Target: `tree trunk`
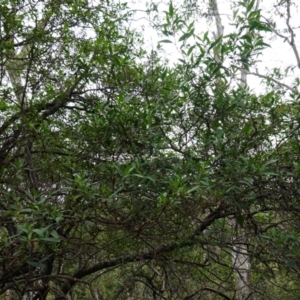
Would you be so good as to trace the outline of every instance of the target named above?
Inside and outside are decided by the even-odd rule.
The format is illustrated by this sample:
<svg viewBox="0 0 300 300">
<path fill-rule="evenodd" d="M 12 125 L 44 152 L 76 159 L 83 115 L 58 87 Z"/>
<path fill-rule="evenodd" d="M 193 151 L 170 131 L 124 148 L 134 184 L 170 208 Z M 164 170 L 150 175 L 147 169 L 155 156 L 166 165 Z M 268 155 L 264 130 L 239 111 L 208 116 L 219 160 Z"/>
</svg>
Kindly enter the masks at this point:
<svg viewBox="0 0 300 300">
<path fill-rule="evenodd" d="M 236 231 L 236 235 L 232 239 L 232 263 L 233 271 L 235 276 L 236 300 L 243 300 L 248 299 L 249 294 L 250 290 L 250 271 L 251 265 L 250 265 L 248 252 L 246 244 L 245 230 L 241 228 L 242 229 L 237 230 L 237 224 L 236 217 L 229 222 L 229 225 Z M 210 0 L 210 8 L 212 11 L 215 18 L 217 32 L 214 34 L 216 39 L 223 35 L 224 30 L 224 26 L 222 24 L 222 20 L 219 12 L 217 0 Z M 243 68 L 240 75 L 240 86 L 243 87 L 247 84 L 247 71 Z M 219 54 L 215 51 L 215 57 L 216 61 L 219 61 Z"/>
<path fill-rule="evenodd" d="M 250 279 L 250 271 L 251 265 L 249 261 L 249 256 L 247 247 L 246 242 L 245 229 L 237 229 L 236 219 L 234 217 L 229 223 L 232 228 L 236 231 L 236 235 L 232 239 L 232 260 L 233 270 L 235 277 L 236 295 L 235 300 L 242 300 L 249 299 L 251 277 Z"/>
</svg>

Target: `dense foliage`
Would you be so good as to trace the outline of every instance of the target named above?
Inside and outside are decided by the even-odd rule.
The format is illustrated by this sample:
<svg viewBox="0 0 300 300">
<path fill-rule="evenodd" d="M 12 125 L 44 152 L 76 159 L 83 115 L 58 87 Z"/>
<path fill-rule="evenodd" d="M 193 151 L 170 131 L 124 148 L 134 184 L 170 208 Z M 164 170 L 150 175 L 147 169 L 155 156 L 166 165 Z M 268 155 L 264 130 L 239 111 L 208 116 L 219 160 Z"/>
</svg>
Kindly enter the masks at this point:
<svg viewBox="0 0 300 300">
<path fill-rule="evenodd" d="M 234 11 L 235 32 L 215 38 L 208 33 L 201 35 L 196 32 L 191 14 L 181 13 L 189 5 L 178 8 L 170 2 L 163 23 L 156 27 L 164 35 L 157 50 L 144 51 L 143 36 L 129 26 L 131 13 L 126 4 L 101 1 L 33 1 L 5 0 L 0 3 L 0 76 L 0 194 L 0 297 L 14 299 L 283 299 L 299 299 L 300 245 L 300 166 L 299 125 L 300 119 L 298 79 L 290 86 L 280 83 L 280 76 L 264 76 L 265 92 L 256 92 L 237 80 L 237 73 L 250 71 L 267 45 L 263 35 L 273 31 L 273 25 L 263 21 L 253 1 L 239 3 L 239 13 Z M 162 45 L 170 43 L 177 33 L 181 57 L 174 65 L 164 60 L 160 51 Z M 241 296 L 235 281 L 245 262 L 237 264 L 232 260 L 240 255 L 244 256 L 252 270 L 246 270 L 251 278 Z"/>
</svg>

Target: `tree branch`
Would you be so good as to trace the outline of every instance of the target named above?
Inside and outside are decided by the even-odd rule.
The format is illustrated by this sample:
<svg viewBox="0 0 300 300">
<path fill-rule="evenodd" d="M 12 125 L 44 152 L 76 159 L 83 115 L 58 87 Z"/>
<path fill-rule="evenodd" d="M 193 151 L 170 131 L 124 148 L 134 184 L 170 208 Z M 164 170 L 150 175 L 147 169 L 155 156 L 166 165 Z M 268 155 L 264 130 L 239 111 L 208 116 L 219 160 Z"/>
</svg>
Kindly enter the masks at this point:
<svg viewBox="0 0 300 300">
<path fill-rule="evenodd" d="M 232 299 L 228 297 L 228 296 L 221 292 L 209 287 L 203 287 L 205 288 L 201 288 L 195 291 L 189 295 L 184 298 L 184 300 L 192 299 L 195 295 L 203 291 L 209 291 L 214 293 L 218 295 L 227 300 L 231 300 Z"/>
<path fill-rule="evenodd" d="M 298 90 L 289 86 L 289 85 L 283 83 L 277 80 L 270 76 L 263 75 L 257 72 L 248 72 L 248 74 L 256 76 L 264 79 L 269 80 L 281 86 L 282 87 L 284 87 L 289 90 L 293 92 L 294 93 L 298 93 Z"/>
<path fill-rule="evenodd" d="M 157 248 L 151 251 L 147 252 L 137 255 L 127 255 L 123 256 L 110 260 L 101 262 L 87 269 L 82 269 L 73 274 L 72 279 L 69 280 L 62 286 L 61 291 L 64 295 L 66 295 L 70 292 L 72 288 L 80 279 L 84 277 L 105 269 L 120 265 L 128 264 L 129 263 L 155 259 L 159 256 L 164 254 L 169 253 L 179 248 L 190 247 L 198 242 L 194 239 L 198 236 L 202 234 L 204 230 L 208 228 L 215 220 L 225 217 L 227 215 L 220 213 L 226 208 L 222 205 L 219 205 L 212 213 L 208 215 L 195 232 L 183 242 L 173 242 L 168 245 L 164 245 Z M 65 296 L 59 296 L 54 299 L 57 300 L 64 300 Z M 230 213 L 226 214 L 230 216 Z"/>
</svg>

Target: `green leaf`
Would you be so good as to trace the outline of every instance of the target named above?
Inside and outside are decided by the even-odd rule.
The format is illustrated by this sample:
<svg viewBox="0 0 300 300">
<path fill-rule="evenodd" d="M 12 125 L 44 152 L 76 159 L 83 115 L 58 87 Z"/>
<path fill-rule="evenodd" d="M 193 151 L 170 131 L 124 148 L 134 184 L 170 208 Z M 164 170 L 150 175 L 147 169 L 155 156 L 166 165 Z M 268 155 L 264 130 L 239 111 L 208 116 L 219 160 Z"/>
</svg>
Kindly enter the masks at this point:
<svg viewBox="0 0 300 300">
<path fill-rule="evenodd" d="M 173 43 L 173 42 L 167 39 L 163 39 L 165 40 L 160 40 L 159 43 Z"/>
<path fill-rule="evenodd" d="M 194 186 L 194 187 L 188 190 L 187 193 L 188 194 L 193 193 L 191 192 L 196 191 L 200 189 L 200 187 L 198 186 Z"/>
<path fill-rule="evenodd" d="M 42 263 L 41 262 L 27 261 L 28 264 L 36 268 L 38 268 L 42 266 Z"/>
<path fill-rule="evenodd" d="M 262 22 L 256 21 L 251 21 L 249 25 L 249 30 L 265 31 L 266 31 L 270 32 L 271 30 L 267 25 L 260 23 Z"/>
<path fill-rule="evenodd" d="M 1 99 L 0 102 L 0 111 L 5 112 L 8 108 L 6 101 Z"/>
<path fill-rule="evenodd" d="M 246 9 L 247 13 L 250 12 L 253 7 L 255 3 L 255 0 L 251 0 L 251 2 L 250 0 L 247 6 L 247 11 Z"/>
<path fill-rule="evenodd" d="M 44 230 L 40 229 L 34 229 L 33 232 L 38 233 L 36 234 L 40 237 L 44 237 Z"/>
<path fill-rule="evenodd" d="M 174 9 L 172 1 L 171 0 L 169 7 L 169 14 L 171 18 L 174 16 Z"/>
<path fill-rule="evenodd" d="M 259 48 L 257 47 L 259 46 L 263 46 L 260 48 L 264 47 L 262 48 L 267 47 L 272 47 L 270 45 L 264 42 L 262 41 L 264 40 L 259 39 L 261 40 L 257 40 L 255 44 L 255 47 Z"/>
<path fill-rule="evenodd" d="M 207 44 L 211 42 L 210 41 L 208 35 L 209 32 L 208 31 L 204 33 L 203 38 L 202 40 L 207 42 Z"/>
<path fill-rule="evenodd" d="M 187 26 L 187 31 L 195 30 L 194 29 L 194 20 L 191 24 L 189 24 L 188 28 Z"/>
<path fill-rule="evenodd" d="M 174 34 L 172 31 L 164 30 L 161 32 L 166 36 L 173 36 Z"/>
<path fill-rule="evenodd" d="M 196 46 L 197 45 L 194 45 L 192 46 L 188 49 L 187 53 L 188 57 L 192 52 Z"/>
<path fill-rule="evenodd" d="M 223 37 L 222 35 L 220 36 L 215 40 L 213 41 L 207 51 L 208 51 L 208 52 L 218 44 L 220 43 Z"/>
<path fill-rule="evenodd" d="M 249 13 L 248 18 L 250 22 L 253 21 L 259 21 L 260 17 L 260 10 L 255 10 L 257 11 L 253 11 Z"/>
<path fill-rule="evenodd" d="M 293 259 L 292 260 L 288 260 L 285 264 L 286 267 L 289 268 L 294 266 L 297 262 L 297 260 Z"/>
<path fill-rule="evenodd" d="M 247 34 L 244 35 L 240 37 L 240 39 L 244 39 L 249 43 L 251 44 L 252 42 L 252 36 L 251 35 L 247 33 Z"/>
<path fill-rule="evenodd" d="M 41 238 L 41 240 L 50 242 L 57 243 L 61 241 L 62 240 L 54 238 L 48 237 L 44 237 L 46 238 Z"/>
<path fill-rule="evenodd" d="M 179 42 L 182 41 L 183 41 L 189 38 L 194 34 L 194 30 L 192 30 L 189 32 L 184 34 L 179 38 Z"/>
<path fill-rule="evenodd" d="M 129 165 L 125 168 L 124 173 L 125 175 L 129 175 L 136 167 L 136 165 L 134 164 L 130 165 Z"/>
<path fill-rule="evenodd" d="M 234 10 L 233 13 L 233 20 L 235 20 L 237 15 L 238 15 L 239 10 Z"/>
<path fill-rule="evenodd" d="M 29 208 L 25 208 L 20 211 L 23 213 L 30 213 L 34 211 L 34 209 Z"/>
<path fill-rule="evenodd" d="M 259 236 L 265 239 L 269 240 L 273 239 L 269 236 L 267 235 L 261 235 Z"/>
<path fill-rule="evenodd" d="M 3 28 L 6 35 L 9 35 L 10 31 L 10 29 L 7 23 L 7 21 L 4 21 L 3 24 Z"/>
<path fill-rule="evenodd" d="M 56 230 L 52 230 L 50 233 L 50 235 L 58 240 L 60 239 L 60 237 L 57 232 Z"/>
<path fill-rule="evenodd" d="M 133 174 L 134 177 L 137 177 L 142 179 L 146 179 L 152 181 L 154 184 L 155 182 L 155 180 L 149 176 L 145 176 L 140 174 Z"/>
<path fill-rule="evenodd" d="M 55 218 L 55 222 L 58 223 L 63 220 L 63 217 L 62 216 L 58 216 L 56 217 Z"/>
<path fill-rule="evenodd" d="M 87 226 L 91 227 L 95 227 L 96 224 L 93 222 L 89 220 L 86 220 L 85 222 Z"/>
<path fill-rule="evenodd" d="M 26 224 L 28 225 L 22 226 L 24 225 L 18 225 L 18 230 L 22 231 L 23 232 L 28 234 L 30 230 L 28 229 L 30 229 L 30 225 Z"/>
</svg>

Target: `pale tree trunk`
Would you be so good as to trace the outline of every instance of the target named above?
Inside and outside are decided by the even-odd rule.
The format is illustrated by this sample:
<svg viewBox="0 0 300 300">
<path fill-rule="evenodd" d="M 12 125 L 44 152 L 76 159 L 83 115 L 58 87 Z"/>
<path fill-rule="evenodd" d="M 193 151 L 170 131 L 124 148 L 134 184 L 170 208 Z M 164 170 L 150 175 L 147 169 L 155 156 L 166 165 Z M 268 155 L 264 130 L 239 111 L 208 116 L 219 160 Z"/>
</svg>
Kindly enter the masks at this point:
<svg viewBox="0 0 300 300">
<path fill-rule="evenodd" d="M 249 255 L 246 243 L 247 239 L 245 235 L 245 231 L 243 228 L 237 229 L 237 222 L 235 218 L 229 221 L 229 225 L 233 228 L 236 233 L 234 237 L 232 237 L 232 260 L 233 270 L 235 277 L 236 293 L 235 300 L 241 300 L 250 299 L 249 295 L 250 293 L 250 281 L 251 283 L 250 273 L 251 265 L 249 259 Z"/>
<path fill-rule="evenodd" d="M 27 293 L 23 295 L 22 300 L 33 300 L 33 299 L 35 295 L 35 293 L 33 292 L 27 292 Z"/>
<path fill-rule="evenodd" d="M 250 281 L 251 283 L 250 273 L 251 265 L 249 259 L 249 255 L 246 243 L 246 239 L 245 230 L 242 228 L 238 229 L 237 222 L 236 218 L 229 221 L 229 226 L 235 231 L 235 235 L 232 239 L 232 268 L 234 273 L 235 279 L 235 287 L 236 291 L 235 300 L 242 300 L 249 299 L 250 289 Z M 213 34 L 216 39 L 223 35 L 224 29 L 220 15 L 217 0 L 209 0 L 210 8 L 214 16 L 216 25 L 217 32 Z M 243 87 L 247 84 L 247 72 L 245 69 L 241 69 L 240 80 L 240 86 Z M 216 62 L 219 62 L 219 55 L 216 50 L 215 55 Z"/>
</svg>

